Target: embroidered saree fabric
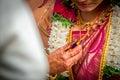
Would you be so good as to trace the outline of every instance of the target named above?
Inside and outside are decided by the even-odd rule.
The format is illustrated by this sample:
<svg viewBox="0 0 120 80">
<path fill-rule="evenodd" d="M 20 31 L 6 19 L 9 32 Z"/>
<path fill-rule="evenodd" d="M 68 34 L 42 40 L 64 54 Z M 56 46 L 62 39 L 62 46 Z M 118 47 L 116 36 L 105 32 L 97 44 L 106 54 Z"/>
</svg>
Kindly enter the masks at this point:
<svg viewBox="0 0 120 80">
<path fill-rule="evenodd" d="M 98 80 L 100 65 L 102 49 L 104 45 L 105 39 L 105 35 L 107 31 L 106 31 L 108 20 L 101 26 L 100 26 L 98 30 L 91 32 L 90 31 L 90 36 L 85 38 L 82 43 L 81 45 L 83 46 L 83 56 L 81 60 L 75 65 L 74 65 L 72 69 L 73 71 L 73 75 L 75 80 Z"/>
</svg>

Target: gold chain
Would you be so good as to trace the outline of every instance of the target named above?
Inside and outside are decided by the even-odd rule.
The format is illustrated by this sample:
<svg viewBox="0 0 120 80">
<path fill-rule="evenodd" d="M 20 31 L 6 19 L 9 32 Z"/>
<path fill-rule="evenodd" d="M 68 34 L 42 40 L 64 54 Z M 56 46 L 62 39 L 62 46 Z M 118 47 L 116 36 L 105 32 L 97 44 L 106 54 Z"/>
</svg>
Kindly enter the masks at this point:
<svg viewBox="0 0 120 80">
<path fill-rule="evenodd" d="M 92 26 L 95 22 L 96 24 L 96 22 L 99 17 L 99 15 L 103 12 L 98 12 L 96 16 L 92 22 L 84 22 L 81 17 L 80 11 L 78 9 L 78 13 L 77 20 L 76 24 L 79 26 L 80 30 L 84 29 L 86 26 Z"/>
</svg>

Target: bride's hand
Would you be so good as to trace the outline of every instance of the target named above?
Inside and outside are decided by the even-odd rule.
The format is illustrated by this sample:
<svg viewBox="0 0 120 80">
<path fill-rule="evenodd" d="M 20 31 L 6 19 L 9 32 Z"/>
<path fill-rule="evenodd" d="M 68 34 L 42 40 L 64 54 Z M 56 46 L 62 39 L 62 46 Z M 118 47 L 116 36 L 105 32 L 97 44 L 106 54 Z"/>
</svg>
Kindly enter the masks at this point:
<svg viewBox="0 0 120 80">
<path fill-rule="evenodd" d="M 72 47 L 73 43 L 70 44 L 68 44 L 60 48 L 53 52 L 48 55 L 48 59 L 50 68 L 50 74 L 56 74 L 64 71 L 69 69 L 70 68 L 75 64 L 78 62 L 78 59 L 79 61 L 82 55 L 82 49 L 81 45 L 79 45 L 71 49 L 71 45 Z"/>
</svg>

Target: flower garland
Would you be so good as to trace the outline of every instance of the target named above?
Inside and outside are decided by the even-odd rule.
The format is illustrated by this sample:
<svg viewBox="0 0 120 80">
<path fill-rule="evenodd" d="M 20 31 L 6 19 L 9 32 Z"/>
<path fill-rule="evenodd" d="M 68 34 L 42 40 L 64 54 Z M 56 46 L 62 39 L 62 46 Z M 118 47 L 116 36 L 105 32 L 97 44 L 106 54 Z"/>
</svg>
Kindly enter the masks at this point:
<svg viewBox="0 0 120 80">
<path fill-rule="evenodd" d="M 112 67 L 116 69 L 119 69 L 120 71 L 120 44 L 119 46 L 120 40 L 120 31 L 119 33 L 120 29 L 120 8 L 117 6 L 115 6 L 113 10 L 114 10 L 111 24 L 112 25 L 111 30 L 110 34 L 111 32 L 109 44 L 108 54 L 107 61 L 107 65 Z"/>
<path fill-rule="evenodd" d="M 52 26 L 50 35 L 48 43 L 49 46 L 48 51 L 51 52 L 65 45 L 66 44 L 67 44 L 66 40 L 69 33 L 69 32 L 71 25 L 73 25 L 71 21 L 68 19 L 64 18 L 58 14 L 56 14 L 52 17 L 53 23 L 52 21 Z"/>
<path fill-rule="evenodd" d="M 120 7 L 116 6 L 114 7 L 113 8 L 113 14 L 111 20 L 110 35 L 108 43 L 108 48 L 107 46 L 108 50 L 109 51 L 105 50 L 107 51 L 107 56 L 105 57 L 106 59 L 106 64 L 103 70 L 103 73 L 102 80 L 116 80 L 116 78 L 119 80 L 120 78 L 120 57 L 119 59 L 120 55 L 119 53 L 120 51 L 120 44 L 119 46 L 120 40 L 120 31 L 119 33 L 120 29 Z"/>
<path fill-rule="evenodd" d="M 62 22 L 58 21 L 54 22 L 53 21 L 51 31 L 48 43 L 49 46 L 48 51 L 51 52 L 65 45 L 66 43 L 66 39 L 69 32 L 69 26 L 65 27 L 66 26 L 62 26 Z"/>
</svg>

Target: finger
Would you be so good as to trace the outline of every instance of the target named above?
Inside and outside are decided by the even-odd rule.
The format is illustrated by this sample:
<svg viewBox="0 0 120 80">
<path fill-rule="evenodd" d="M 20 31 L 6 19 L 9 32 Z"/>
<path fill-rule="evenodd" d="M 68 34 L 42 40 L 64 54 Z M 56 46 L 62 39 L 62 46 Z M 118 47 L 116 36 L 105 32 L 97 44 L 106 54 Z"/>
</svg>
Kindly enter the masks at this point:
<svg viewBox="0 0 120 80">
<path fill-rule="evenodd" d="M 76 46 L 75 48 L 71 49 L 67 50 L 69 51 L 64 52 L 63 57 L 62 56 L 63 60 L 67 60 L 67 59 L 72 57 L 76 55 L 82 50 L 82 46 L 80 45 Z"/>
<path fill-rule="evenodd" d="M 70 58 L 66 61 L 65 62 L 65 68 L 68 69 L 70 68 L 80 60 L 82 56 L 82 49 L 78 54 Z"/>
<path fill-rule="evenodd" d="M 76 64 L 77 64 L 79 60 L 81 60 L 83 55 L 83 51 L 82 50 L 75 56 L 76 60 L 73 60 L 75 65 Z M 73 58 L 72 57 L 72 59 L 73 59 Z"/>
<path fill-rule="evenodd" d="M 65 60 L 70 59 L 68 58 L 72 57 L 71 52 L 71 50 L 68 51 L 63 53 L 62 59 Z"/>
<path fill-rule="evenodd" d="M 75 48 L 71 49 L 71 55 L 74 56 L 82 50 L 82 45 L 77 45 Z"/>
<path fill-rule="evenodd" d="M 82 45 L 77 45 L 79 46 L 74 47 L 76 48 L 70 49 L 70 53 L 67 53 L 71 56 L 69 57 L 74 56 L 82 50 Z"/>
</svg>

